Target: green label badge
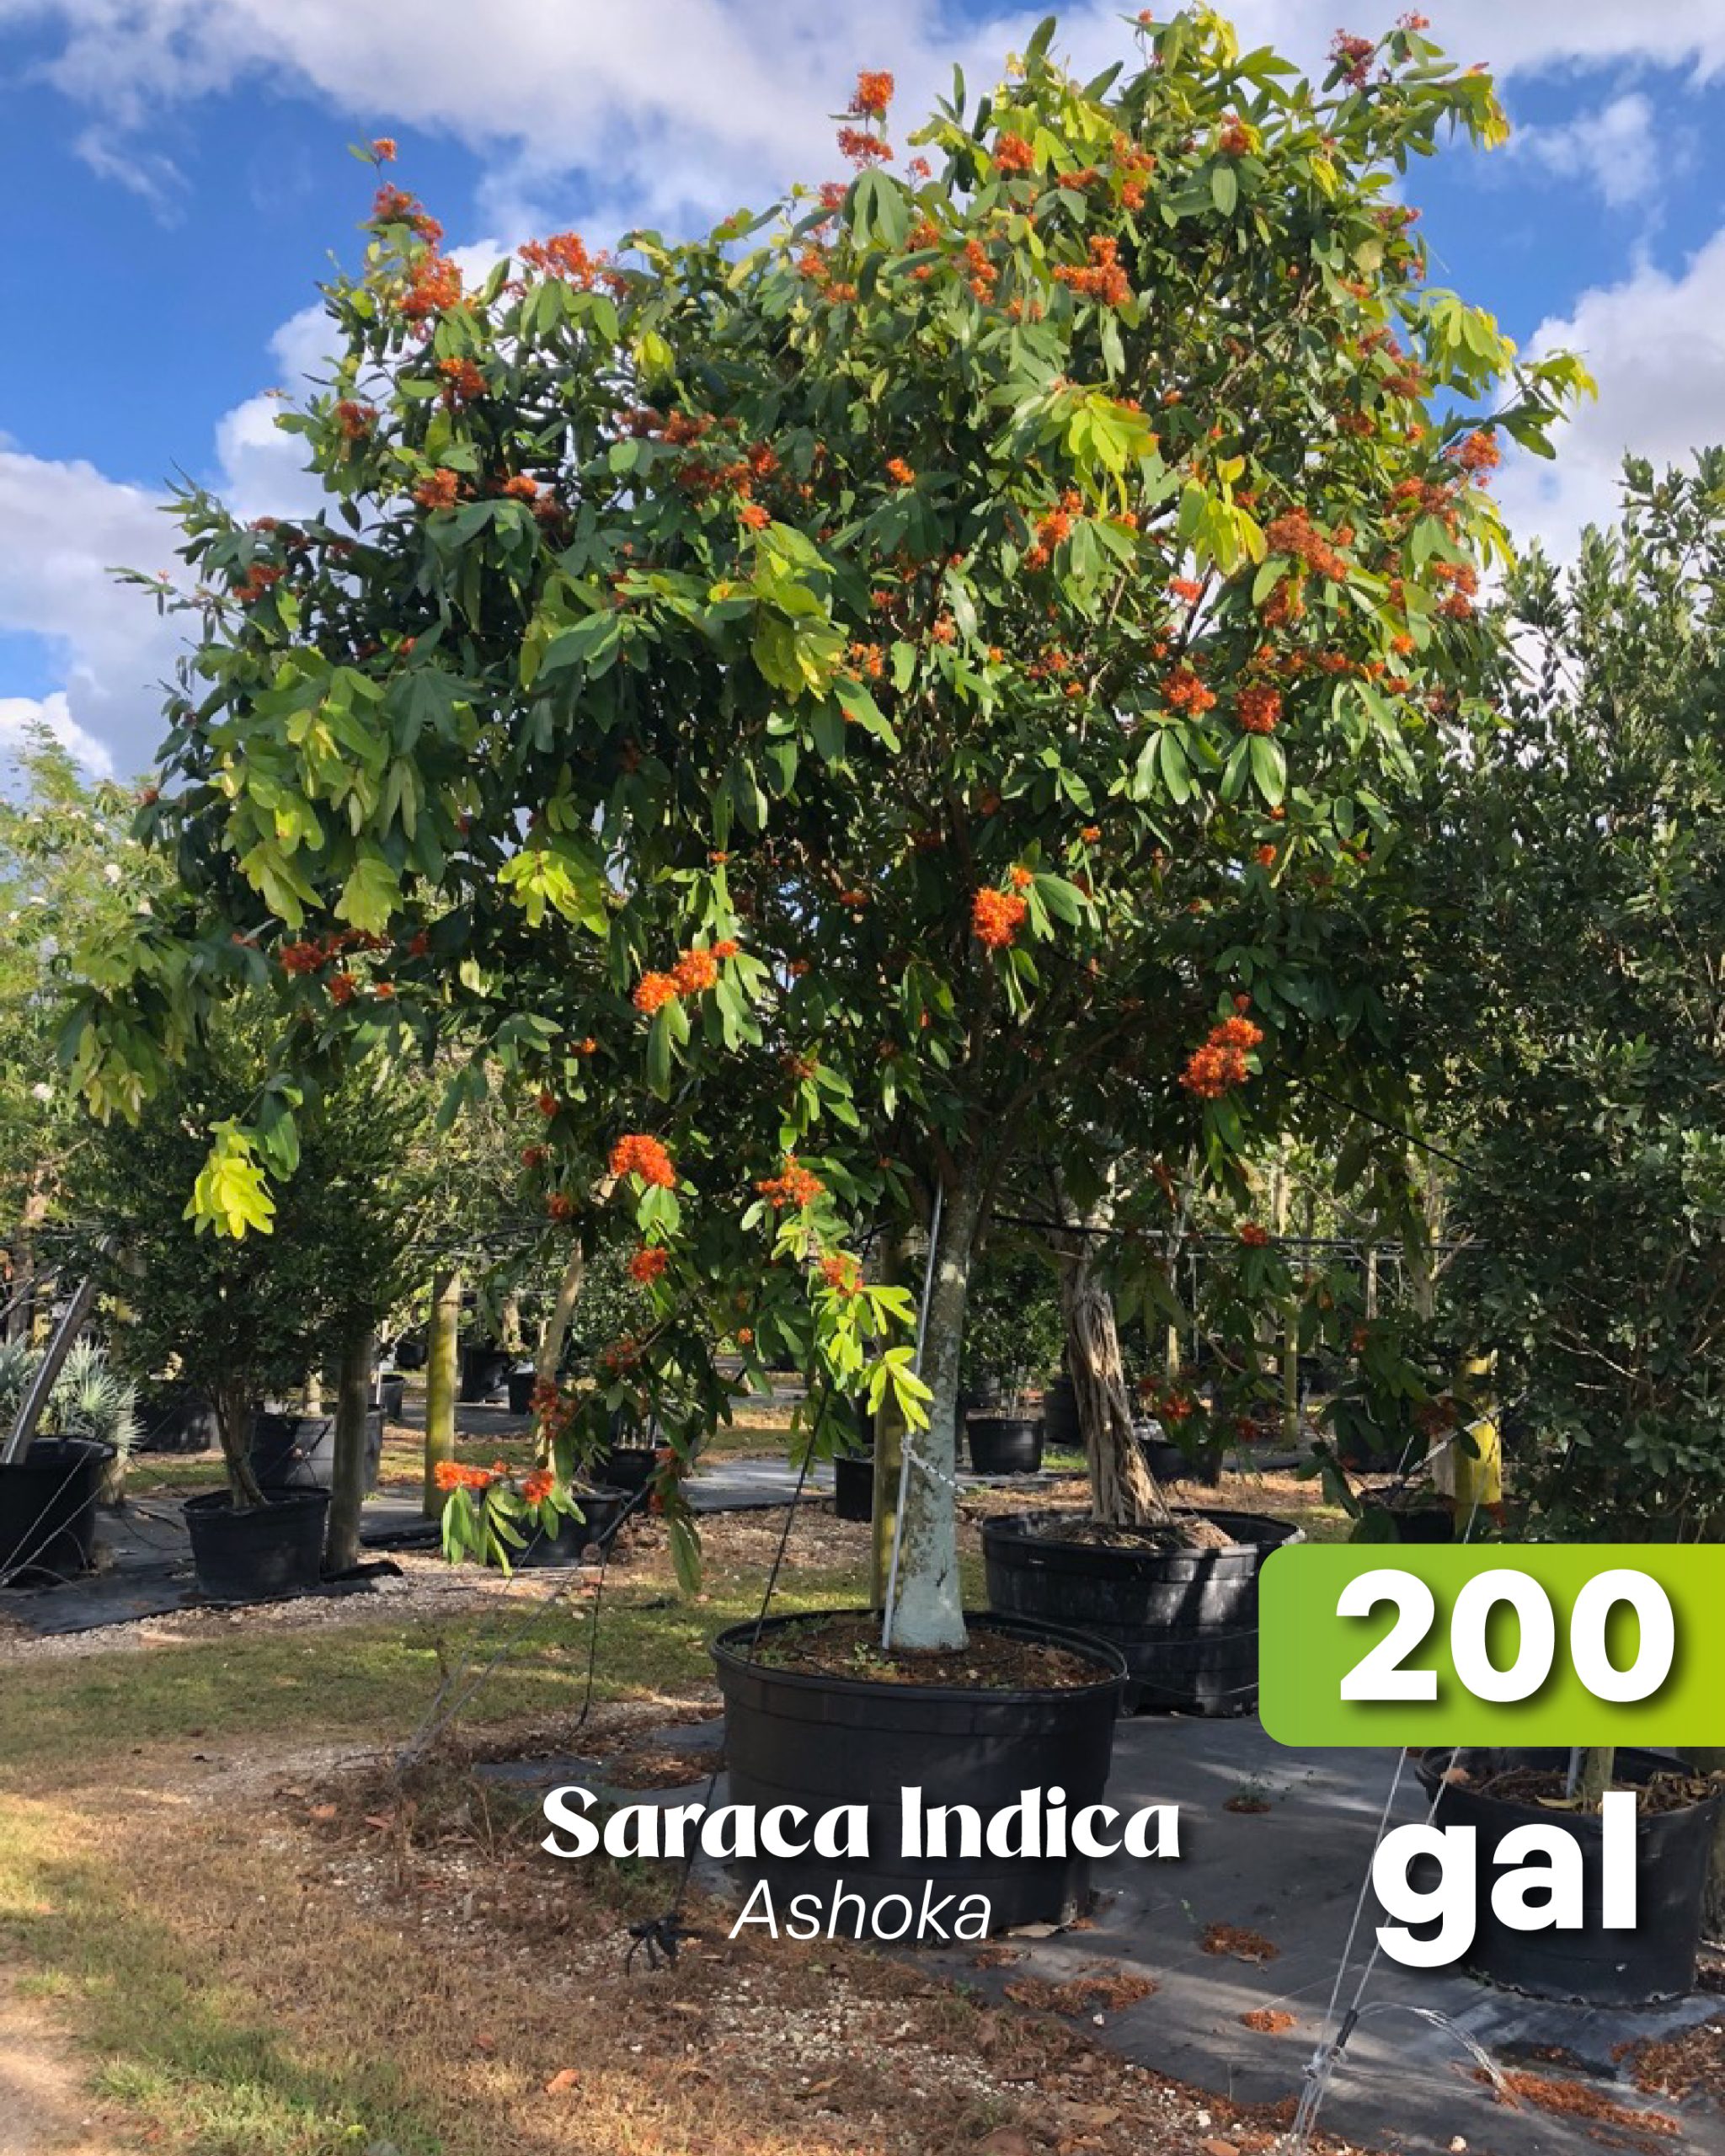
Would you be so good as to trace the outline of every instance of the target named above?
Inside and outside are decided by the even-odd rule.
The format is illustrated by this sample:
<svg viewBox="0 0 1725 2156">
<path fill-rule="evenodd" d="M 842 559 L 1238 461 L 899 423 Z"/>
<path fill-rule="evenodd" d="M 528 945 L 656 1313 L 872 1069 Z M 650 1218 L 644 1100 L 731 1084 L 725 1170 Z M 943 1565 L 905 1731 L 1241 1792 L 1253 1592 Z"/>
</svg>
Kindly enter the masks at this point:
<svg viewBox="0 0 1725 2156">
<path fill-rule="evenodd" d="M 1260 1577 L 1260 1714 L 1268 1733 L 1288 1746 L 1600 1745 L 1673 1747 L 1725 1744 L 1725 1546 L 1715 1545 L 1295 1545 L 1272 1553 Z"/>
</svg>

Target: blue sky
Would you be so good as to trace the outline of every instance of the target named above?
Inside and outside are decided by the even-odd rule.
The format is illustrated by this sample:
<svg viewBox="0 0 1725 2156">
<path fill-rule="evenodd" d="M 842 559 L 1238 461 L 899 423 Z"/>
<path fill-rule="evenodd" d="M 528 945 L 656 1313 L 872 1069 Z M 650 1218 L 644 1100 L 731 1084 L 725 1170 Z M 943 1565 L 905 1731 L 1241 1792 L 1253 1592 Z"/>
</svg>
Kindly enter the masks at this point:
<svg viewBox="0 0 1725 2156">
<path fill-rule="evenodd" d="M 828 120 L 861 64 L 895 67 L 903 109 L 919 106 L 961 57 L 973 83 L 989 82 L 1035 13 L 889 0 L 851 19 L 757 0 L 420 0 L 411 13 L 361 0 L 335 8 L 305 0 L 268 17 L 249 0 L 0 0 L 0 303 L 14 331 L 0 344 L 0 736 L 44 716 L 94 765 L 135 771 L 147 760 L 172 633 L 104 575 L 111 562 L 163 566 L 170 535 L 154 504 L 176 470 L 224 488 L 248 514 L 291 500 L 293 446 L 270 430 L 268 387 L 290 385 L 316 359 L 315 284 L 333 252 L 352 259 L 371 176 L 344 153 L 350 141 L 387 131 L 400 141 L 400 173 L 438 211 L 456 243 L 498 244 L 574 222 L 598 243 L 638 220 L 681 229 L 836 168 Z M 1502 491 L 1516 526 L 1564 548 L 1586 519 L 1610 512 L 1613 471 L 1626 445 L 1664 458 L 1725 435 L 1725 0 L 1674 0 L 1657 12 L 1616 0 L 1426 0 L 1434 35 L 1460 59 L 1493 65 L 1517 133 L 1491 157 L 1458 147 L 1409 176 L 1434 257 L 1433 279 L 1491 308 L 1518 340 L 1578 344 L 1602 384 L 1554 474 L 1509 470 Z M 1240 0 L 1241 29 L 1316 63 L 1342 16 L 1334 0 Z M 1060 42 L 1086 67 L 1130 49 L 1116 10 L 1087 4 L 1063 13 Z M 1347 28 L 1378 32 L 1394 7 L 1347 6 Z"/>
</svg>

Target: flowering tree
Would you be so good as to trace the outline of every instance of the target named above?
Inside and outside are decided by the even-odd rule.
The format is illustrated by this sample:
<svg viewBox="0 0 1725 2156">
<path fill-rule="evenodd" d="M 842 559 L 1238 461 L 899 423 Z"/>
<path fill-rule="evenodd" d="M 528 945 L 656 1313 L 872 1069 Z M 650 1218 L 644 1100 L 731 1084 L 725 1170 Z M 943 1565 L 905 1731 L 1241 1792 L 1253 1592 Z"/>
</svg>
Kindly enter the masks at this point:
<svg viewBox="0 0 1725 2156">
<path fill-rule="evenodd" d="M 900 1524 L 904 1646 L 961 1639 L 951 1470 L 967 1281 L 1000 1180 L 1017 1157 L 1055 1161 L 1081 1200 L 1098 1117 L 1123 1098 L 1177 1119 L 1225 1170 L 1286 1081 L 1275 1072 L 1333 1049 L 1343 1064 L 1373 1012 L 1339 985 L 1370 894 L 1396 873 L 1396 802 L 1477 659 L 1477 565 L 1500 541 L 1487 496 L 1498 431 L 1536 448 L 1580 376 L 1572 361 L 1522 366 L 1487 317 L 1427 291 L 1414 214 L 1389 199 L 1450 125 L 1489 142 L 1503 130 L 1487 79 L 1450 73 L 1412 19 L 1377 47 L 1350 40 L 1315 89 L 1205 10 L 1138 31 L 1133 61 L 1085 86 L 1049 57 L 1052 24 L 974 105 L 960 82 L 901 162 L 887 138 L 891 77 L 865 74 L 839 142 L 856 169 L 772 219 L 743 218 L 686 244 L 633 234 L 614 256 L 563 233 L 498 264 L 476 289 L 444 253 L 435 221 L 392 185 L 378 194 L 364 269 L 328 287 L 328 392 L 288 415 L 330 495 L 321 518 L 243 528 L 200 494 L 183 504 L 200 638 L 145 816 L 152 840 L 176 848 L 186 898 L 147 926 L 126 981 L 86 998 L 68 1049 L 93 1107 L 132 1110 L 213 1003 L 243 982 L 273 985 L 296 1023 L 296 1084 L 359 1047 L 462 1043 L 453 1099 L 493 1082 L 537 1092 L 546 1159 L 531 1171 L 572 1230 L 595 1202 L 633 1209 L 658 1319 L 617 1344 L 617 1385 L 640 1385 L 687 1406 L 681 1429 L 723 1402 L 711 1350 L 723 1331 L 757 1362 L 792 1358 L 846 1383 L 873 1354 L 877 1396 L 890 1381 L 916 1424 L 903 1293 L 864 1282 L 857 1236 L 920 1219 L 934 1240 L 924 1374 L 927 1423 Z M 270 1180 L 287 1166 L 286 1078 L 216 1137 L 196 1203 L 235 1228 L 268 1227 Z"/>
</svg>

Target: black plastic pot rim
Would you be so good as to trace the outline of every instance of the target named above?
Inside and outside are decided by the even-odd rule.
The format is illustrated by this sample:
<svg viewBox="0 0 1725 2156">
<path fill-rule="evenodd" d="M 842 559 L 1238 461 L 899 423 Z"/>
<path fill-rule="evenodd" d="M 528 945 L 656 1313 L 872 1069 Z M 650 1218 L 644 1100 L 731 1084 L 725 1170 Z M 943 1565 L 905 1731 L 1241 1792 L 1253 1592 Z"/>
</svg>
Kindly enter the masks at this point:
<svg viewBox="0 0 1725 2156">
<path fill-rule="evenodd" d="M 328 1491 L 287 1489 L 267 1491 L 261 1506 L 236 1506 L 232 1491 L 225 1490 L 202 1493 L 184 1501 L 182 1513 L 233 1513 L 236 1517 L 277 1513 L 313 1506 L 326 1507 L 331 1496 Z"/>
<path fill-rule="evenodd" d="M 715 1636 L 709 1649 L 716 1663 L 809 1691 L 936 1702 L 984 1700 L 1011 1705 L 1070 1698 L 1077 1700 L 1103 1691 L 1117 1691 L 1130 1673 L 1124 1657 L 1109 1641 L 1068 1628 L 987 1610 L 963 1612 L 966 1626 L 990 1630 L 1066 1650 L 1109 1673 L 1089 1685 L 1019 1688 L 915 1685 L 849 1677 L 812 1675 L 762 1663 L 739 1648 L 753 1646 L 758 1631 L 755 1620 L 746 1620 Z M 761 1639 L 792 1625 L 828 1618 L 866 1617 L 880 1623 L 879 1610 L 850 1609 L 808 1611 L 768 1620 L 758 1628 Z"/>
<path fill-rule="evenodd" d="M 117 1457 L 118 1448 L 109 1443 L 80 1434 L 38 1431 L 31 1444 L 18 1460 L 0 1464 L 0 1471 L 31 1465 L 30 1453 L 39 1449 L 52 1446 L 101 1458 L 104 1462 Z M 40 1472 L 47 1463 L 38 1461 L 35 1463 L 36 1472 Z"/>
<path fill-rule="evenodd" d="M 1172 1554 L 1223 1554 L 1224 1550 L 1260 1550 L 1267 1547 L 1263 1542 L 1231 1542 L 1210 1551 L 1186 1551 L 1130 1545 L 1091 1544 L 1038 1531 L 1041 1523 L 1069 1516 L 1047 1513 L 1001 1516 L 983 1522 L 985 1540 L 990 1534 L 1009 1534 L 1020 1540 L 1038 1542 L 1068 1550 L 1092 1551 L 1099 1556 L 1162 1561 Z M 1295 1524 L 1273 1515 L 1240 1513 L 1231 1508 L 1176 1507 L 1170 1509 L 1174 1519 L 1207 1519 L 1220 1526 L 1226 1516 L 1250 1518 L 1278 1529 L 1290 1528 Z"/>
<path fill-rule="evenodd" d="M 1557 1811 L 1497 1795 L 1469 1785 L 1456 1785 L 1455 1793 L 1471 1803 L 1492 1807 L 1503 1814 L 1508 1822 L 1551 1824 L 1577 1829 L 1602 1829 L 1599 1814 Z M 1680 1817 L 1687 1814 L 1717 1809 L 1725 1791 L 1716 1788 L 1710 1795 L 1696 1801 L 1655 1814 L 1637 1814 L 1637 1827 L 1656 1823 L 1659 1819 Z M 1443 1776 L 1429 1764 L 1434 1756 L 1450 1760 L 1455 1755 L 1451 1748 L 1434 1747 L 1415 1766 L 1416 1776 L 1429 1796 L 1438 1794 Z"/>
</svg>

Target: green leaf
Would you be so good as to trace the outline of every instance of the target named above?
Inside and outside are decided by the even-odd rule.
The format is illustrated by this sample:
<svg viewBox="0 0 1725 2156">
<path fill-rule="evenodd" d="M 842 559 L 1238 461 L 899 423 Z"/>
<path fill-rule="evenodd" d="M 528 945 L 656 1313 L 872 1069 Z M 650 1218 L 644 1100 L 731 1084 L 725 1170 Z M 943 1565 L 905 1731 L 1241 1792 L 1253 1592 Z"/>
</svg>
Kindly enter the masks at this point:
<svg viewBox="0 0 1725 2156">
<path fill-rule="evenodd" d="M 1217 209 L 1224 216 L 1231 216 L 1236 205 L 1238 195 L 1237 174 L 1231 163 L 1219 162 L 1212 166 L 1210 176 L 1211 195 Z"/>
</svg>

